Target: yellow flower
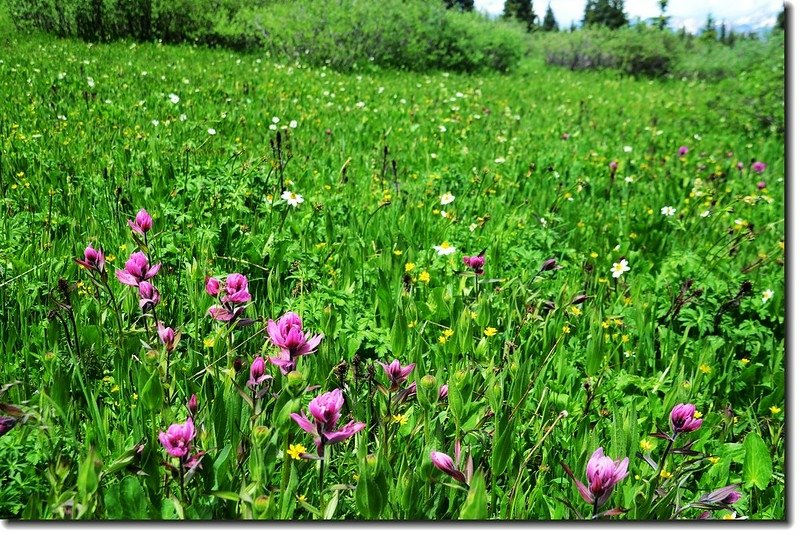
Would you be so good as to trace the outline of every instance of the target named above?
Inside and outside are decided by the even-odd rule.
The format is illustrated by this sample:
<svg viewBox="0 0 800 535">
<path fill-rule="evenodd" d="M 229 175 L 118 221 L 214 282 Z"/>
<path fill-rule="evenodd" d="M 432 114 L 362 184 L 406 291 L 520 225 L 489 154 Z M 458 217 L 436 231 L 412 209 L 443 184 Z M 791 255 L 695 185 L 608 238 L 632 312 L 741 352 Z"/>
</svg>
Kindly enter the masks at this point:
<svg viewBox="0 0 800 535">
<path fill-rule="evenodd" d="M 430 275 L 427 271 L 423 271 L 419 276 L 419 281 L 425 283 L 429 283 L 431 278 Z"/>
<path fill-rule="evenodd" d="M 393 253 L 394 255 L 399 256 L 403 254 L 403 251 L 399 250 L 394 250 Z"/>
<path fill-rule="evenodd" d="M 714 464 L 716 464 L 720 459 L 720 458 L 716 456 L 712 456 L 708 458 L 709 463 Z"/>
<path fill-rule="evenodd" d="M 639 443 L 640 448 L 646 452 L 647 452 L 651 451 L 654 447 L 654 446 L 651 440 L 647 439 L 642 439 Z"/>
<path fill-rule="evenodd" d="M 208 338 L 204 339 L 203 344 L 205 348 L 212 348 L 215 344 L 216 341 L 215 338 L 211 337 L 212 338 Z"/>
<path fill-rule="evenodd" d="M 106 256 L 106 261 L 109 262 L 113 262 L 116 258 L 116 256 L 112 254 L 110 254 Z"/>
<path fill-rule="evenodd" d="M 743 365 L 747 365 L 750 361 L 750 360 L 746 358 L 743 358 L 739 360 L 742 364 Z"/>
<path fill-rule="evenodd" d="M 405 264 L 405 272 L 409 272 L 413 270 L 416 266 L 416 264 L 411 262 L 409 262 Z"/>
<path fill-rule="evenodd" d="M 590 254 L 591 258 L 595 259 L 599 257 L 598 253 L 594 252 L 591 252 Z"/>
<path fill-rule="evenodd" d="M 635 232 L 631 232 L 629 236 L 631 240 L 632 239 L 636 239 L 638 236 L 639 235 Z"/>
<path fill-rule="evenodd" d="M 779 407 L 775 406 L 771 406 L 770 409 L 770 410 L 773 415 L 775 415 L 781 412 L 781 410 Z"/>
<path fill-rule="evenodd" d="M 470 314 L 471 319 L 476 320 L 478 316 L 477 312 L 471 311 Z"/>
<path fill-rule="evenodd" d="M 631 305 L 632 303 L 632 298 L 630 297 L 625 297 L 624 300 L 624 304 L 627 305 Z"/>
<path fill-rule="evenodd" d="M 443 331 L 443 336 L 448 339 L 454 335 L 454 331 L 452 329 L 448 328 Z"/>
<path fill-rule="evenodd" d="M 416 327 L 417 323 L 417 321 L 415 320 L 412 321 L 408 323 L 408 328 L 410 329 Z"/>
<path fill-rule="evenodd" d="M 296 460 L 300 460 L 302 458 L 301 455 L 307 452 L 306 448 L 300 444 L 294 444 L 290 445 L 287 451 L 290 457 Z"/>
<path fill-rule="evenodd" d="M 621 319 L 617 318 L 613 320 L 616 326 L 621 326 L 623 325 L 623 321 Z"/>
<path fill-rule="evenodd" d="M 439 336 L 438 341 L 439 344 L 444 344 L 447 342 L 447 338 L 443 336 Z"/>
<path fill-rule="evenodd" d="M 483 332 L 487 337 L 491 337 L 497 334 L 497 329 L 493 327 L 487 327 Z"/>
<path fill-rule="evenodd" d="M 621 341 L 624 343 L 626 343 L 630 341 L 630 339 L 629 335 L 625 334 L 623 334 L 621 338 Z"/>
<path fill-rule="evenodd" d="M 598 282 L 603 284 L 608 283 L 608 279 L 605 277 L 600 277 L 599 279 L 598 277 Z"/>
<path fill-rule="evenodd" d="M 607 321 L 603 321 L 601 324 L 603 329 L 608 329 L 610 327 L 610 323 Z"/>
<path fill-rule="evenodd" d="M 710 373 L 712 368 L 708 365 L 708 364 L 704 363 L 699 366 L 699 371 L 704 374 L 706 374 Z"/>
<path fill-rule="evenodd" d="M 305 494 L 298 494 L 297 496 L 296 494 L 296 499 L 300 502 L 307 502 L 307 498 L 306 498 Z"/>
<path fill-rule="evenodd" d="M 702 412 L 695 410 L 694 415 L 693 413 L 693 418 L 697 419 L 702 418 L 703 414 Z"/>
<path fill-rule="evenodd" d="M 672 478 L 672 473 L 666 470 L 667 469 L 662 469 L 662 471 L 660 473 L 660 477 L 663 479 L 669 479 L 671 476 Z"/>
<path fill-rule="evenodd" d="M 406 415 L 396 414 L 392 416 L 392 423 L 398 424 L 399 425 L 403 425 L 407 423 L 408 422 L 408 418 Z"/>
<path fill-rule="evenodd" d="M 571 331 L 570 327 L 566 325 L 562 327 L 562 332 L 565 334 L 569 334 Z"/>
<path fill-rule="evenodd" d="M 582 310 L 578 307 L 576 306 L 572 306 L 570 307 L 570 311 L 573 315 L 578 316 L 579 316 L 582 314 Z"/>
</svg>

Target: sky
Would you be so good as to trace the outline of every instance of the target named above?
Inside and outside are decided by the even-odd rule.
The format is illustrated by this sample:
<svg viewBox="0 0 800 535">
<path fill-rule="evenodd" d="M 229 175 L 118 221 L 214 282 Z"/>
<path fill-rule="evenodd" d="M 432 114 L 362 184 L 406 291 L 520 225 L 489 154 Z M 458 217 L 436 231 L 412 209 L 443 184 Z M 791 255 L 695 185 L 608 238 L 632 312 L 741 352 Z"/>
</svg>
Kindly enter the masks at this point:
<svg viewBox="0 0 800 535">
<path fill-rule="evenodd" d="M 676 28 L 684 27 L 693 34 L 704 26 L 709 12 L 718 23 L 723 21 L 729 26 L 750 26 L 756 29 L 773 27 L 778 12 L 782 9 L 783 0 L 668 0 L 667 15 L 671 17 L 670 25 Z M 565 30 L 573 20 L 579 26 L 587 0 L 533 0 L 534 11 L 539 17 L 543 17 L 549 2 L 560 27 Z M 643 19 L 658 16 L 659 12 L 657 0 L 627 0 L 624 5 L 630 21 L 637 17 Z M 495 16 L 503 11 L 504 0 L 475 0 L 476 9 Z"/>
</svg>

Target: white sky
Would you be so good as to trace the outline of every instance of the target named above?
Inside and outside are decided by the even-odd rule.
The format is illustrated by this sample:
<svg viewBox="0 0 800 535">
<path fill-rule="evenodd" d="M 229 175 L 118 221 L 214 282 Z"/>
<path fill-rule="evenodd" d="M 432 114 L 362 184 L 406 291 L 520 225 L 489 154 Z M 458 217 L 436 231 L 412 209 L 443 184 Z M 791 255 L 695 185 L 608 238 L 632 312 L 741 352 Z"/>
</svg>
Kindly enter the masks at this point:
<svg viewBox="0 0 800 535">
<path fill-rule="evenodd" d="M 750 25 L 755 28 L 770 27 L 774 25 L 776 15 L 782 8 L 783 0 L 668 0 L 667 15 L 671 17 L 670 25 L 676 28 L 685 26 L 688 31 L 695 32 L 705 25 L 707 16 L 710 12 L 717 22 L 725 21 L 728 26 Z M 572 20 L 579 26 L 587 0 L 533 0 L 534 12 L 540 17 L 544 16 L 548 3 L 550 3 L 559 26 L 563 29 L 568 28 Z M 626 0 L 625 10 L 631 20 L 637 17 L 644 19 L 657 16 L 659 12 L 657 0 Z M 502 12 L 504 0 L 475 0 L 476 9 L 494 15 Z"/>
</svg>

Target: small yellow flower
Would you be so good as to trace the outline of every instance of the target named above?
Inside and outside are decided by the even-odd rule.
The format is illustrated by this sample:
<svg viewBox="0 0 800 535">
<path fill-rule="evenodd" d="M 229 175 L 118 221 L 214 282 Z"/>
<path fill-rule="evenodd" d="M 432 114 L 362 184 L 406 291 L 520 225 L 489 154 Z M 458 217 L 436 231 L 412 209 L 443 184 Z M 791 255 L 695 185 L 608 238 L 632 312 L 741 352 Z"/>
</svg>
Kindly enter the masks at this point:
<svg viewBox="0 0 800 535">
<path fill-rule="evenodd" d="M 396 414 L 392 416 L 392 423 L 394 423 L 398 425 L 403 425 L 407 423 L 409 418 L 405 415 L 400 414 Z"/>
<path fill-rule="evenodd" d="M 403 251 L 397 249 L 393 251 L 393 253 L 395 256 L 399 256 L 403 254 Z"/>
<path fill-rule="evenodd" d="M 712 369 L 708 364 L 704 363 L 699 366 L 699 371 L 704 374 L 706 374 L 710 373 Z"/>
<path fill-rule="evenodd" d="M 211 348 L 215 345 L 216 339 L 212 337 L 204 339 L 203 344 L 205 348 Z"/>
<path fill-rule="evenodd" d="M 624 304 L 627 306 L 631 305 L 633 300 L 632 299 L 631 297 L 625 297 L 624 300 Z"/>
<path fill-rule="evenodd" d="M 636 239 L 638 236 L 639 235 L 635 232 L 631 232 L 629 235 L 630 239 Z"/>
<path fill-rule="evenodd" d="M 112 254 L 110 254 L 106 256 L 106 261 L 109 262 L 113 262 L 116 258 L 116 256 Z"/>
<path fill-rule="evenodd" d="M 647 439 L 642 439 L 639 443 L 640 448 L 646 452 L 647 452 L 651 451 L 654 447 L 654 445 L 651 440 Z"/>
<path fill-rule="evenodd" d="M 598 253 L 594 252 L 591 252 L 590 254 L 591 258 L 595 259 L 599 257 Z"/>
<path fill-rule="evenodd" d="M 497 329 L 493 327 L 488 327 L 483 331 L 485 336 L 490 337 L 491 337 L 497 334 Z"/>
<path fill-rule="evenodd" d="M 444 337 L 448 339 L 454 335 L 454 331 L 452 329 L 448 328 L 444 330 L 442 334 Z"/>
<path fill-rule="evenodd" d="M 565 334 L 569 334 L 571 331 L 570 327 L 566 325 L 562 327 L 562 332 Z"/>
<path fill-rule="evenodd" d="M 630 341 L 630 339 L 629 335 L 625 334 L 623 334 L 621 338 L 621 341 L 624 343 L 626 343 Z"/>
<path fill-rule="evenodd" d="M 621 326 L 623 325 L 623 321 L 620 319 L 615 317 L 614 322 L 616 326 Z"/>
<path fill-rule="evenodd" d="M 444 344 L 447 342 L 447 338 L 443 336 L 439 336 L 438 341 L 439 344 Z"/>
<path fill-rule="evenodd" d="M 712 456 L 708 458 L 709 463 L 714 464 L 716 464 L 720 459 L 720 458 L 716 456 Z"/>
<path fill-rule="evenodd" d="M 133 393 L 133 397 L 132 395 L 134 401 L 138 400 L 139 396 L 138 397 L 138 393 Z"/>
<path fill-rule="evenodd" d="M 740 361 L 742 365 L 747 365 L 750 361 L 749 359 L 745 358 L 741 358 Z"/>
<path fill-rule="evenodd" d="M 572 306 L 570 307 L 570 311 L 573 315 L 578 316 L 580 316 L 582 313 L 582 309 L 576 306 Z"/>
<path fill-rule="evenodd" d="M 666 470 L 667 469 L 662 469 L 662 471 L 660 473 L 660 477 L 663 479 L 669 479 L 671 476 L 672 478 L 672 473 Z"/>
<path fill-rule="evenodd" d="M 697 410 L 696 410 L 693 415 L 693 418 L 697 419 L 702 418 L 703 414 L 703 413 Z"/>
<path fill-rule="evenodd" d="M 599 279 L 598 277 L 598 282 L 603 284 L 608 283 L 608 279 L 605 277 L 600 277 Z"/>
<path fill-rule="evenodd" d="M 608 329 L 610 327 L 610 323 L 607 321 L 603 321 L 601 324 L 602 328 L 604 329 Z"/>
<path fill-rule="evenodd" d="M 415 328 L 417 324 L 417 321 L 415 320 L 408 323 L 408 329 Z"/>
<path fill-rule="evenodd" d="M 431 279 L 430 275 L 427 271 L 423 271 L 419 276 L 419 281 L 425 283 L 429 283 Z"/>
<path fill-rule="evenodd" d="M 416 266 L 416 264 L 411 262 L 409 262 L 405 264 L 405 272 L 409 272 L 413 270 Z"/>
<path fill-rule="evenodd" d="M 307 502 L 307 499 L 305 494 L 300 494 L 296 495 L 296 497 L 297 501 L 298 499 L 298 502 Z"/>
<path fill-rule="evenodd" d="M 470 314 L 471 319 L 476 320 L 478 316 L 477 312 L 473 311 L 471 311 Z"/>
<path fill-rule="evenodd" d="M 722 516 L 722 519 L 725 520 L 732 520 L 736 519 L 736 512 L 734 511 L 735 512 L 728 513 Z"/>
<path fill-rule="evenodd" d="M 288 449 L 287 452 L 290 457 L 296 460 L 300 460 L 302 458 L 301 455 L 306 453 L 307 449 L 303 445 L 299 444 L 291 444 Z"/>
<path fill-rule="evenodd" d="M 773 415 L 776 415 L 781 412 L 781 409 L 778 407 L 776 406 L 772 406 L 771 405 L 770 410 Z"/>
<path fill-rule="evenodd" d="M 114 393 L 118 392 L 120 389 L 119 385 L 116 385 L 116 384 L 111 388 L 111 392 Z"/>
</svg>

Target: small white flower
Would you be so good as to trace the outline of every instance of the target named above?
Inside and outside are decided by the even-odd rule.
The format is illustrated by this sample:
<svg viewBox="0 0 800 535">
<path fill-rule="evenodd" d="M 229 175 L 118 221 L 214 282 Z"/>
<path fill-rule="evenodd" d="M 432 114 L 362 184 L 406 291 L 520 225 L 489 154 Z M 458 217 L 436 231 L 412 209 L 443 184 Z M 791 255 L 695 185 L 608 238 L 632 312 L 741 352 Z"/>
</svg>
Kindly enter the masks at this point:
<svg viewBox="0 0 800 535">
<path fill-rule="evenodd" d="M 146 71 L 141 71 L 141 76 L 147 76 L 148 74 L 148 72 Z"/>
<path fill-rule="evenodd" d="M 618 262 L 613 263 L 611 271 L 613 278 L 618 278 L 626 272 L 631 270 L 626 259 L 623 259 Z"/>
<path fill-rule="evenodd" d="M 504 157 L 499 157 L 494 160 L 495 163 L 500 164 L 504 163 L 506 161 Z"/>
<path fill-rule="evenodd" d="M 356 103 L 356 107 L 361 109 L 365 107 L 365 103 L 362 101 L 360 101 Z"/>
<path fill-rule="evenodd" d="M 289 127 L 293 129 L 297 128 L 298 124 L 296 120 L 291 120 L 289 124 Z"/>
<path fill-rule="evenodd" d="M 186 114 L 182 114 L 179 116 L 179 120 L 182 121 L 182 122 L 187 120 L 187 116 Z"/>
<path fill-rule="evenodd" d="M 451 203 L 455 200 L 455 196 L 453 195 L 449 192 L 443 194 L 440 199 L 441 205 L 446 205 Z"/>
<path fill-rule="evenodd" d="M 270 124 L 269 127 L 269 129 L 273 131 L 277 130 L 277 126 L 274 124 Z"/>
<path fill-rule="evenodd" d="M 281 198 L 286 201 L 289 206 L 295 207 L 303 202 L 304 202 L 304 198 L 300 195 L 293 192 L 287 191 L 283 191 Z"/>
<path fill-rule="evenodd" d="M 547 225 L 547 223 L 546 219 L 542 217 L 541 219 L 540 217 L 540 222 L 543 227 L 546 227 Z"/>
<path fill-rule="evenodd" d="M 58 115 L 57 118 L 62 121 L 66 121 L 67 120 L 66 116 L 62 115 Z"/>
<path fill-rule="evenodd" d="M 276 124 L 280 122 L 280 118 L 279 117 L 273 116 L 272 119 L 272 123 Z"/>
<path fill-rule="evenodd" d="M 625 153 L 629 153 L 632 152 L 633 148 L 630 146 L 625 146 L 624 145 L 623 150 Z"/>
<path fill-rule="evenodd" d="M 91 89 L 95 87 L 95 82 L 93 78 L 91 77 L 87 77 L 87 83 Z"/>
<path fill-rule="evenodd" d="M 443 133 L 447 131 L 447 128 L 445 126 L 441 125 L 438 127 L 440 132 Z"/>
<path fill-rule="evenodd" d="M 674 207 L 670 206 L 665 206 L 661 208 L 661 214 L 667 216 L 667 217 L 671 217 L 676 213 L 676 209 Z"/>
<path fill-rule="evenodd" d="M 216 131 L 214 128 L 207 128 L 209 129 L 207 131 L 209 135 L 216 135 L 217 132 Z"/>
<path fill-rule="evenodd" d="M 708 210 L 706 210 L 700 214 L 700 217 L 705 218 L 706 218 L 710 215 L 710 211 Z"/>
<path fill-rule="evenodd" d="M 436 153 L 431 153 L 430 156 L 431 159 L 437 159 L 437 157 L 438 157 Z"/>
<path fill-rule="evenodd" d="M 151 121 L 152 125 L 155 127 L 159 126 L 160 123 L 159 120 L 155 119 Z"/>
<path fill-rule="evenodd" d="M 631 176 L 626 176 L 624 180 L 626 183 L 630 183 L 634 182 L 634 178 Z"/>
<path fill-rule="evenodd" d="M 449 255 L 455 252 L 455 247 L 450 244 L 445 240 L 441 245 L 437 245 L 433 246 L 433 247 L 439 255 Z"/>
<path fill-rule="evenodd" d="M 449 216 L 448 212 L 444 210 L 442 210 L 441 209 L 440 214 L 443 218 L 448 218 Z"/>
<path fill-rule="evenodd" d="M 774 292 L 770 289 L 767 289 L 762 292 L 762 303 L 766 303 L 769 300 L 774 296 Z"/>
<path fill-rule="evenodd" d="M 180 101 L 180 97 L 177 95 L 173 93 L 170 93 L 169 96 L 169 100 L 170 100 L 172 104 L 178 104 Z"/>
<path fill-rule="evenodd" d="M 58 78 L 59 80 L 63 80 L 67 75 L 67 73 L 65 72 L 59 72 L 58 74 Z"/>
</svg>

